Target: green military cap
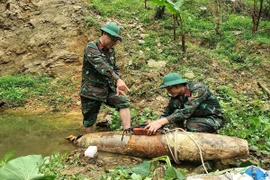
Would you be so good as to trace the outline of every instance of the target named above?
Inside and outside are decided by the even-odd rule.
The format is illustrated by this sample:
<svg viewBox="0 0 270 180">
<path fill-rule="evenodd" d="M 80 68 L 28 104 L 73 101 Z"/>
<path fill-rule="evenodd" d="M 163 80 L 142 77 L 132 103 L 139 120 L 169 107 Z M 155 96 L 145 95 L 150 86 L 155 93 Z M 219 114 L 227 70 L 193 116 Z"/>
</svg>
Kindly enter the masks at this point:
<svg viewBox="0 0 270 180">
<path fill-rule="evenodd" d="M 112 23 L 109 23 L 104 26 L 105 27 L 100 28 L 100 30 L 105 32 L 112 36 L 117 38 L 117 39 L 121 41 L 122 39 L 122 37 L 120 35 L 120 29 L 117 25 Z"/>
<path fill-rule="evenodd" d="M 183 79 L 183 78 L 176 73 L 170 73 L 166 75 L 162 78 L 163 83 L 162 81 L 162 83 L 160 87 L 159 87 L 160 89 L 175 85 L 180 84 L 188 83 Z"/>
</svg>

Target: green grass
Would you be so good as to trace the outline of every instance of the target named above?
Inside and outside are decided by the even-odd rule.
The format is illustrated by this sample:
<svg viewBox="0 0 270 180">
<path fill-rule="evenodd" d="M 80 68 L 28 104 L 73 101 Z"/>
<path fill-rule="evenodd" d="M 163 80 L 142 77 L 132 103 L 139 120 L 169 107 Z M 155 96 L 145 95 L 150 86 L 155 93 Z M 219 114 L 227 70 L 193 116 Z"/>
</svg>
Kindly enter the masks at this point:
<svg viewBox="0 0 270 180">
<path fill-rule="evenodd" d="M 0 78 L 0 99 L 6 100 L 5 101 L 9 104 L 11 104 L 17 106 L 23 105 L 27 99 L 28 98 L 32 96 L 37 96 L 42 95 L 48 91 L 47 87 L 50 82 L 53 79 L 46 76 L 40 76 L 36 77 L 29 75 L 13 75 L 15 76 L 8 75 L 10 76 L 5 76 Z"/>
<path fill-rule="evenodd" d="M 225 117 L 227 121 L 225 127 L 220 130 L 220 134 L 224 134 L 228 135 L 235 136 L 248 140 L 250 146 L 253 146 L 264 152 L 270 152 L 270 130 L 269 132 L 270 127 L 269 125 L 270 121 L 269 117 L 270 113 L 270 109 L 264 106 L 264 104 L 267 99 L 261 100 L 265 98 L 261 97 L 257 99 L 253 99 L 250 101 L 248 97 L 243 94 L 236 93 L 233 89 L 226 86 L 220 86 L 217 91 L 217 95 L 220 101 L 223 108 Z"/>
<path fill-rule="evenodd" d="M 28 99 L 35 100 L 45 104 L 49 105 L 55 109 L 61 108 L 62 104 L 66 104 L 62 107 L 65 107 L 69 103 L 71 103 L 71 98 L 68 94 L 73 92 L 78 82 L 71 82 L 66 79 L 60 79 L 56 80 L 46 75 L 40 75 L 36 76 L 32 75 L 25 75 L 20 74 L 16 75 L 11 75 L 0 77 L 0 99 L 4 101 L 7 105 L 11 107 L 15 107 L 24 106 L 27 102 Z"/>
<path fill-rule="evenodd" d="M 121 0 L 112 0 L 114 1 L 108 0 L 93 0 L 91 4 L 90 3 L 89 8 L 98 11 L 101 16 L 106 17 L 114 18 L 119 19 L 124 18 L 133 20 L 137 18 L 143 21 L 147 20 L 148 18 L 147 13 L 141 13 L 141 10 L 144 9 L 144 1 L 136 0 L 127 0 L 124 2 Z"/>
</svg>

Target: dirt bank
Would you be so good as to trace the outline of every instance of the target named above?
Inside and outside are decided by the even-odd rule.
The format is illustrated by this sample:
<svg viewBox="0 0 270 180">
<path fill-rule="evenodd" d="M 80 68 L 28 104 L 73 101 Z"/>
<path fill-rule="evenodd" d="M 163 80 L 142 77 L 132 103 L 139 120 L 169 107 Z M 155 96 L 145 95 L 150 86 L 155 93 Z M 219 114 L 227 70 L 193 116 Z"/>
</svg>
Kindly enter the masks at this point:
<svg viewBox="0 0 270 180">
<path fill-rule="evenodd" d="M 0 62 L 1 66 L 0 71 L 0 76 L 21 72 L 46 73 L 55 77 L 71 72 L 75 69 L 80 68 L 82 57 L 82 51 L 88 39 L 85 33 L 85 17 L 87 17 L 87 12 L 85 6 L 85 2 L 78 0 L 49 0 L 45 1 L 39 0 L 24 0 L 20 1 L 14 0 L 3 1 L 0 1 L 0 10 L 1 14 L 0 19 Z"/>
</svg>

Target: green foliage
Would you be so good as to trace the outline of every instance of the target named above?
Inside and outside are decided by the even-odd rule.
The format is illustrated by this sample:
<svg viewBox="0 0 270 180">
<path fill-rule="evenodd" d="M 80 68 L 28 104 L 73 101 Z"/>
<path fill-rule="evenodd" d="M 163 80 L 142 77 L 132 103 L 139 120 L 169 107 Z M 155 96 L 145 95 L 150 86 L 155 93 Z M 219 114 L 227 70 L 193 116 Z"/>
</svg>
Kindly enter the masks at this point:
<svg viewBox="0 0 270 180">
<path fill-rule="evenodd" d="M 66 168 L 67 166 L 64 162 L 67 156 L 67 154 L 63 154 L 62 156 L 59 152 L 55 152 L 50 156 L 48 156 L 44 158 L 42 164 L 40 168 L 40 172 L 43 173 L 47 174 L 58 175 L 59 177 L 60 171 L 60 170 Z"/>
<path fill-rule="evenodd" d="M 158 178 L 163 178 L 166 180 L 176 179 L 183 180 L 185 179 L 185 176 L 186 170 L 179 170 L 173 167 L 168 156 L 162 156 L 160 157 L 154 158 L 150 161 L 144 161 L 140 164 L 137 166 L 131 167 L 127 167 L 119 166 L 114 169 L 108 170 L 105 175 L 104 173 L 102 179 L 102 180 L 119 179 L 129 179 L 144 180 L 148 180 L 153 179 L 156 173 L 157 168 L 160 167 L 165 170 L 165 177 L 160 177 Z M 166 163 L 167 164 L 163 165 L 158 161 L 165 161 Z"/>
<path fill-rule="evenodd" d="M 0 99 L 3 99 L 7 101 L 7 103 L 16 106 L 23 105 L 25 102 L 27 98 L 31 97 L 31 95 L 42 95 L 42 94 L 47 92 L 47 85 L 51 80 L 52 79 L 46 76 L 41 76 L 36 77 L 29 75 L 16 75 L 12 76 L 10 75 L 8 76 L 0 77 Z M 35 91 L 32 90 L 34 89 Z"/>
<path fill-rule="evenodd" d="M 224 32 L 227 31 L 233 31 L 240 30 L 244 31 L 246 29 L 250 29 L 252 25 L 251 19 L 247 17 L 241 16 L 239 16 L 235 14 L 229 14 L 231 15 L 227 15 L 226 18 L 225 22 L 222 25 L 222 29 Z"/>
<path fill-rule="evenodd" d="M 90 16 L 88 17 L 87 17 L 86 21 L 87 27 L 91 27 L 97 25 L 97 21 L 96 23 L 95 19 Z"/>
<path fill-rule="evenodd" d="M 131 120 L 132 126 L 134 126 L 146 123 L 147 122 L 150 120 L 157 120 L 158 118 L 158 116 L 154 111 L 147 108 L 143 108 L 143 109 L 139 111 L 133 108 L 131 108 Z M 114 109 L 111 110 L 112 116 L 111 115 L 112 121 L 109 127 L 111 131 L 112 130 L 118 130 L 118 131 L 122 129 L 121 125 L 121 121 L 119 116 L 119 112 Z"/>
<path fill-rule="evenodd" d="M 147 108 L 143 108 L 143 109 L 139 111 L 135 109 L 131 109 L 132 125 L 136 125 L 143 124 L 149 121 L 156 120 L 158 119 L 158 116 L 154 111 Z"/>
<path fill-rule="evenodd" d="M 245 95 L 236 93 L 233 89 L 226 86 L 220 86 L 217 90 L 217 95 L 220 101 L 223 111 L 224 115 L 226 119 L 225 125 L 219 132 L 226 135 L 236 136 L 248 140 L 249 146 L 253 146 L 258 148 L 261 151 L 265 152 L 270 150 L 270 133 L 269 128 L 270 130 L 269 121 L 270 123 L 269 115 L 270 109 L 264 108 L 264 101 L 258 99 L 254 99 L 251 103 Z"/>
<path fill-rule="evenodd" d="M 30 155 L 16 158 L 11 160 L 14 155 L 14 152 L 8 152 L 0 161 L 0 175 L 1 179 L 12 180 L 16 179 L 33 180 L 43 180 L 66 179 L 75 180 L 82 179 L 82 180 L 87 178 L 82 175 L 78 174 L 69 175 L 61 174 L 61 170 L 74 166 L 80 166 L 79 153 L 69 158 L 69 164 L 66 163 L 67 153 L 61 154 L 58 152 L 54 152 L 54 154 L 43 159 L 41 155 Z"/>
<path fill-rule="evenodd" d="M 48 176 L 39 173 L 39 167 L 41 166 L 42 162 L 42 156 L 40 155 L 29 155 L 27 156 L 19 157 L 15 159 L 8 161 L 0 170 L 0 177 L 3 179 L 9 180 L 18 179 L 31 180 L 36 179 L 34 180 L 49 179 L 54 179 L 54 176 Z"/>
<path fill-rule="evenodd" d="M 27 101 L 27 99 L 35 99 L 41 102 L 48 104 L 56 110 L 64 104 L 66 105 L 71 102 L 71 97 L 66 95 L 69 92 L 73 92 L 78 82 L 70 82 L 70 80 L 64 79 L 58 79 L 52 80 L 54 79 L 45 75 L 37 75 L 39 76 L 17 74 L 19 75 L 11 75 L 0 77 L 0 99 L 3 99 L 9 106 L 14 107 L 23 106 Z"/>
<path fill-rule="evenodd" d="M 180 7 L 184 4 L 184 0 L 178 0 L 175 2 L 174 2 L 170 0 L 151 0 L 151 1 L 159 6 L 165 6 L 171 14 L 179 14 L 180 12 Z"/>
<path fill-rule="evenodd" d="M 61 170 L 69 168 L 75 166 L 79 166 L 81 165 L 79 157 L 81 155 L 78 153 L 73 156 L 69 157 L 69 162 L 67 165 L 67 153 L 63 154 L 61 154 L 58 152 L 54 152 L 54 154 L 50 156 L 45 157 L 43 160 L 43 162 L 40 168 L 40 172 L 46 174 L 57 177 L 57 179 L 67 179 L 71 180 L 86 179 L 84 176 L 79 174 L 67 175 L 61 173 Z"/>
<path fill-rule="evenodd" d="M 128 179 L 130 178 L 143 179 L 147 178 L 147 176 L 150 170 L 150 163 L 146 161 L 143 161 L 142 163 L 137 166 L 133 167 L 127 167 L 119 166 L 112 170 L 108 170 L 107 174 L 104 173 L 102 179 L 102 180 L 106 180 L 110 179 L 114 180 L 115 179 Z"/>
<path fill-rule="evenodd" d="M 118 18 L 127 18 L 127 19 L 131 18 L 140 20 L 145 22 L 149 21 L 149 13 L 147 12 L 141 13 L 141 9 L 144 8 L 144 5 L 142 1 L 138 0 L 126 0 L 124 4 L 122 0 L 106 1 L 108 0 L 93 0 L 90 5 L 89 8 L 98 12 L 102 17 Z M 131 10 L 130 8 L 132 8 L 132 12 Z"/>
<path fill-rule="evenodd" d="M 0 159 L 0 168 L 7 164 L 8 160 L 9 162 L 15 154 L 15 151 L 11 151 L 11 152 L 6 153 L 3 158 Z"/>
<path fill-rule="evenodd" d="M 111 122 L 110 127 L 109 125 L 110 130 L 121 130 L 121 122 L 119 114 L 119 112 L 114 109 L 112 111 Z"/>
<path fill-rule="evenodd" d="M 224 134 L 228 135 L 235 136 L 248 140 L 249 146 L 257 147 L 259 151 L 265 152 L 269 152 L 270 148 L 270 133 L 269 128 L 270 130 L 269 121 L 270 123 L 269 114 L 270 110 L 268 109 L 263 110 L 263 106 L 264 102 L 260 100 L 254 101 L 251 105 L 246 102 L 243 106 L 244 99 L 248 99 L 244 96 L 242 96 L 242 101 L 240 101 L 241 97 L 239 99 L 233 98 L 229 93 L 224 96 L 220 93 L 218 97 L 222 98 L 220 102 L 224 110 L 224 114 L 226 118 L 225 126 L 220 130 L 220 134 Z"/>
</svg>

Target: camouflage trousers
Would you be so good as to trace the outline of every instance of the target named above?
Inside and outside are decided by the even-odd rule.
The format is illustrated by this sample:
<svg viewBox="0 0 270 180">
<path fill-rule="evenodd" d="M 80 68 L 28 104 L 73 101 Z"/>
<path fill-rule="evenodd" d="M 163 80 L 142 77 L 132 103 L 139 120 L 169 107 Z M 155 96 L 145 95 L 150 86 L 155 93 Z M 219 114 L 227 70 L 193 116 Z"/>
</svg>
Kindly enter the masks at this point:
<svg viewBox="0 0 270 180">
<path fill-rule="evenodd" d="M 196 132 L 203 132 L 214 133 L 223 126 L 223 119 L 216 117 L 210 116 L 208 117 L 191 117 L 186 120 L 187 121 L 177 122 L 175 125 L 182 128 L 186 129 L 187 131 Z"/>
<path fill-rule="evenodd" d="M 91 99 L 87 98 L 81 96 L 81 100 L 83 119 L 83 124 L 85 127 L 89 127 L 93 125 L 96 122 L 99 111 L 102 104 L 103 103 L 104 103 L 109 106 L 118 110 L 122 109 L 127 108 L 130 106 L 130 102 L 129 101 L 126 97 L 122 95 L 116 96 L 117 95 L 113 92 L 110 92 L 108 96 L 106 101 L 104 102 Z"/>
</svg>

